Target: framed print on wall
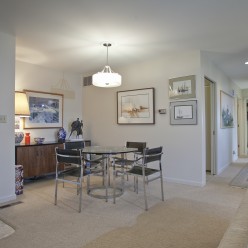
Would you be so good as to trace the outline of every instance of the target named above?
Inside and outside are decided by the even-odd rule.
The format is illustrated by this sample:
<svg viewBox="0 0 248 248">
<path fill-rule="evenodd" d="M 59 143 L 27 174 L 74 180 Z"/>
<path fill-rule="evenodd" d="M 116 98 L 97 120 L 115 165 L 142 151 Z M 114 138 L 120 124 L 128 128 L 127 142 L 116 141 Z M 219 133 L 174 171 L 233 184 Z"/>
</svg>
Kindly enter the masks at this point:
<svg viewBox="0 0 248 248">
<path fill-rule="evenodd" d="M 25 118 L 24 123 L 24 129 L 53 128 L 59 128 L 63 126 L 63 94 L 56 94 L 45 92 L 26 90 L 25 91 L 28 99 L 30 111 L 30 118 Z"/>
<path fill-rule="evenodd" d="M 234 121 L 233 117 L 234 111 L 234 98 L 230 95 L 224 92 L 225 91 L 220 91 L 220 116 L 220 127 L 223 128 L 233 128 L 234 126 Z"/>
<path fill-rule="evenodd" d="M 169 98 L 172 99 L 180 99 L 195 98 L 196 96 L 196 84 L 195 75 L 189 75 L 191 76 L 187 76 L 169 79 Z"/>
<path fill-rule="evenodd" d="M 187 101 L 183 101 L 171 102 L 170 105 L 170 124 L 173 125 L 196 125 L 197 123 L 197 101 L 195 100 L 191 100 Z"/>
<path fill-rule="evenodd" d="M 143 88 L 145 89 L 140 89 L 124 91 L 117 91 L 117 123 L 120 124 L 155 124 L 154 100 L 154 88 Z"/>
</svg>

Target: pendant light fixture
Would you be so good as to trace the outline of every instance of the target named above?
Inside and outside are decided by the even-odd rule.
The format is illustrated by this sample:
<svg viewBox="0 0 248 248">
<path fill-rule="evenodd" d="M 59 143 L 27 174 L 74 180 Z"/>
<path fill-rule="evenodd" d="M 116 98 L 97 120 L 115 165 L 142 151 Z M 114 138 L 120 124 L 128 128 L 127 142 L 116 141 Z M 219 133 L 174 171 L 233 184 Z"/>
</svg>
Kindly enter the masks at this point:
<svg viewBox="0 0 248 248">
<path fill-rule="evenodd" d="M 112 71 L 108 63 L 108 48 L 112 45 L 109 43 L 104 43 L 103 46 L 107 47 L 107 64 L 102 71 L 97 73 L 92 76 L 92 83 L 94 86 L 101 87 L 107 87 L 105 88 L 112 87 L 117 87 L 121 85 L 121 75 Z"/>
</svg>

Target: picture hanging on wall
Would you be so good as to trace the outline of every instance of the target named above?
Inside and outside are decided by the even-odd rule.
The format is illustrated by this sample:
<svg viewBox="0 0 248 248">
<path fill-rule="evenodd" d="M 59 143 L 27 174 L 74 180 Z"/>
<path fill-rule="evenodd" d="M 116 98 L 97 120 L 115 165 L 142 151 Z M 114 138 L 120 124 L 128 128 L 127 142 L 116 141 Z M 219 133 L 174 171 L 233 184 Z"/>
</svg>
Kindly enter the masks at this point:
<svg viewBox="0 0 248 248">
<path fill-rule="evenodd" d="M 170 105 L 170 124 L 173 125 L 196 125 L 197 123 L 197 101 L 195 100 L 190 100 L 186 101 L 181 101 L 171 102 Z"/>
<path fill-rule="evenodd" d="M 220 127 L 223 128 L 233 128 L 234 126 L 234 116 L 233 118 L 234 110 L 234 98 L 230 95 L 224 92 L 225 91 L 220 91 Z"/>
<path fill-rule="evenodd" d="M 28 99 L 30 111 L 30 117 L 24 119 L 24 128 L 26 129 L 47 128 L 59 128 L 63 126 L 63 95 L 61 94 L 56 94 L 45 92 L 26 90 L 25 91 Z"/>
<path fill-rule="evenodd" d="M 118 91 L 117 94 L 117 123 L 120 124 L 154 124 L 155 122 L 154 103 L 154 88 L 145 88 L 143 89 L 132 90 L 124 91 Z"/>
<path fill-rule="evenodd" d="M 169 98 L 172 99 L 182 99 L 195 98 L 196 96 L 196 88 L 195 75 L 189 75 L 191 76 L 187 76 L 169 79 Z"/>
</svg>

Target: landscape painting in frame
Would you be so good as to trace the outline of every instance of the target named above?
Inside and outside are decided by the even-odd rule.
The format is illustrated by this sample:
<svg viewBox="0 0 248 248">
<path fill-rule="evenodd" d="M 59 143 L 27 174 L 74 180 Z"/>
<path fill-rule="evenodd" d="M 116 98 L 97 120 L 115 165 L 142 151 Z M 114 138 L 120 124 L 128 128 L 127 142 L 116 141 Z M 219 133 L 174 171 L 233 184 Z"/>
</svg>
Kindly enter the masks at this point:
<svg viewBox="0 0 248 248">
<path fill-rule="evenodd" d="M 117 92 L 117 123 L 120 124 L 154 124 L 155 122 L 154 105 L 154 88 L 144 88 L 146 89 L 141 89 L 125 91 L 121 91 Z"/>
<path fill-rule="evenodd" d="M 30 116 L 29 118 L 25 118 L 24 124 L 24 128 L 58 128 L 63 126 L 63 95 L 61 94 L 51 94 L 51 93 L 35 91 L 25 90 L 25 91 L 27 95 L 29 104 L 30 112 Z"/>
<path fill-rule="evenodd" d="M 234 126 L 234 120 L 233 116 L 234 112 L 234 98 L 230 95 L 224 92 L 225 91 L 220 91 L 220 108 L 221 106 L 220 113 L 220 122 L 221 128 L 233 128 Z"/>
</svg>

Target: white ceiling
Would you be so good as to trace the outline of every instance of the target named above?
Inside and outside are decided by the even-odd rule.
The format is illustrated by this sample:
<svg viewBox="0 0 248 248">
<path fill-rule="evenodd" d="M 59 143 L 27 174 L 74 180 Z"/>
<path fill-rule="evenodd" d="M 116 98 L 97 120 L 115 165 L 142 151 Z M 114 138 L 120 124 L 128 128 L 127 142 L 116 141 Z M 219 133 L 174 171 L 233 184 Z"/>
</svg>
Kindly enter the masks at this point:
<svg viewBox="0 0 248 248">
<path fill-rule="evenodd" d="M 210 58 L 230 77 L 243 88 L 248 88 L 248 65 L 243 65 L 248 58 L 248 33 L 247 29 L 248 17 L 248 0 L 119 0 L 0 0 L 0 31 L 16 35 L 16 56 L 17 60 L 23 61 L 64 71 L 78 72 L 87 75 L 101 70 L 106 63 L 106 48 L 101 45 L 105 42 L 109 42 L 113 44 L 109 51 L 109 63 L 113 70 L 118 67 L 139 62 L 159 56 L 163 56 L 176 50 L 199 50 L 206 51 Z"/>
</svg>

